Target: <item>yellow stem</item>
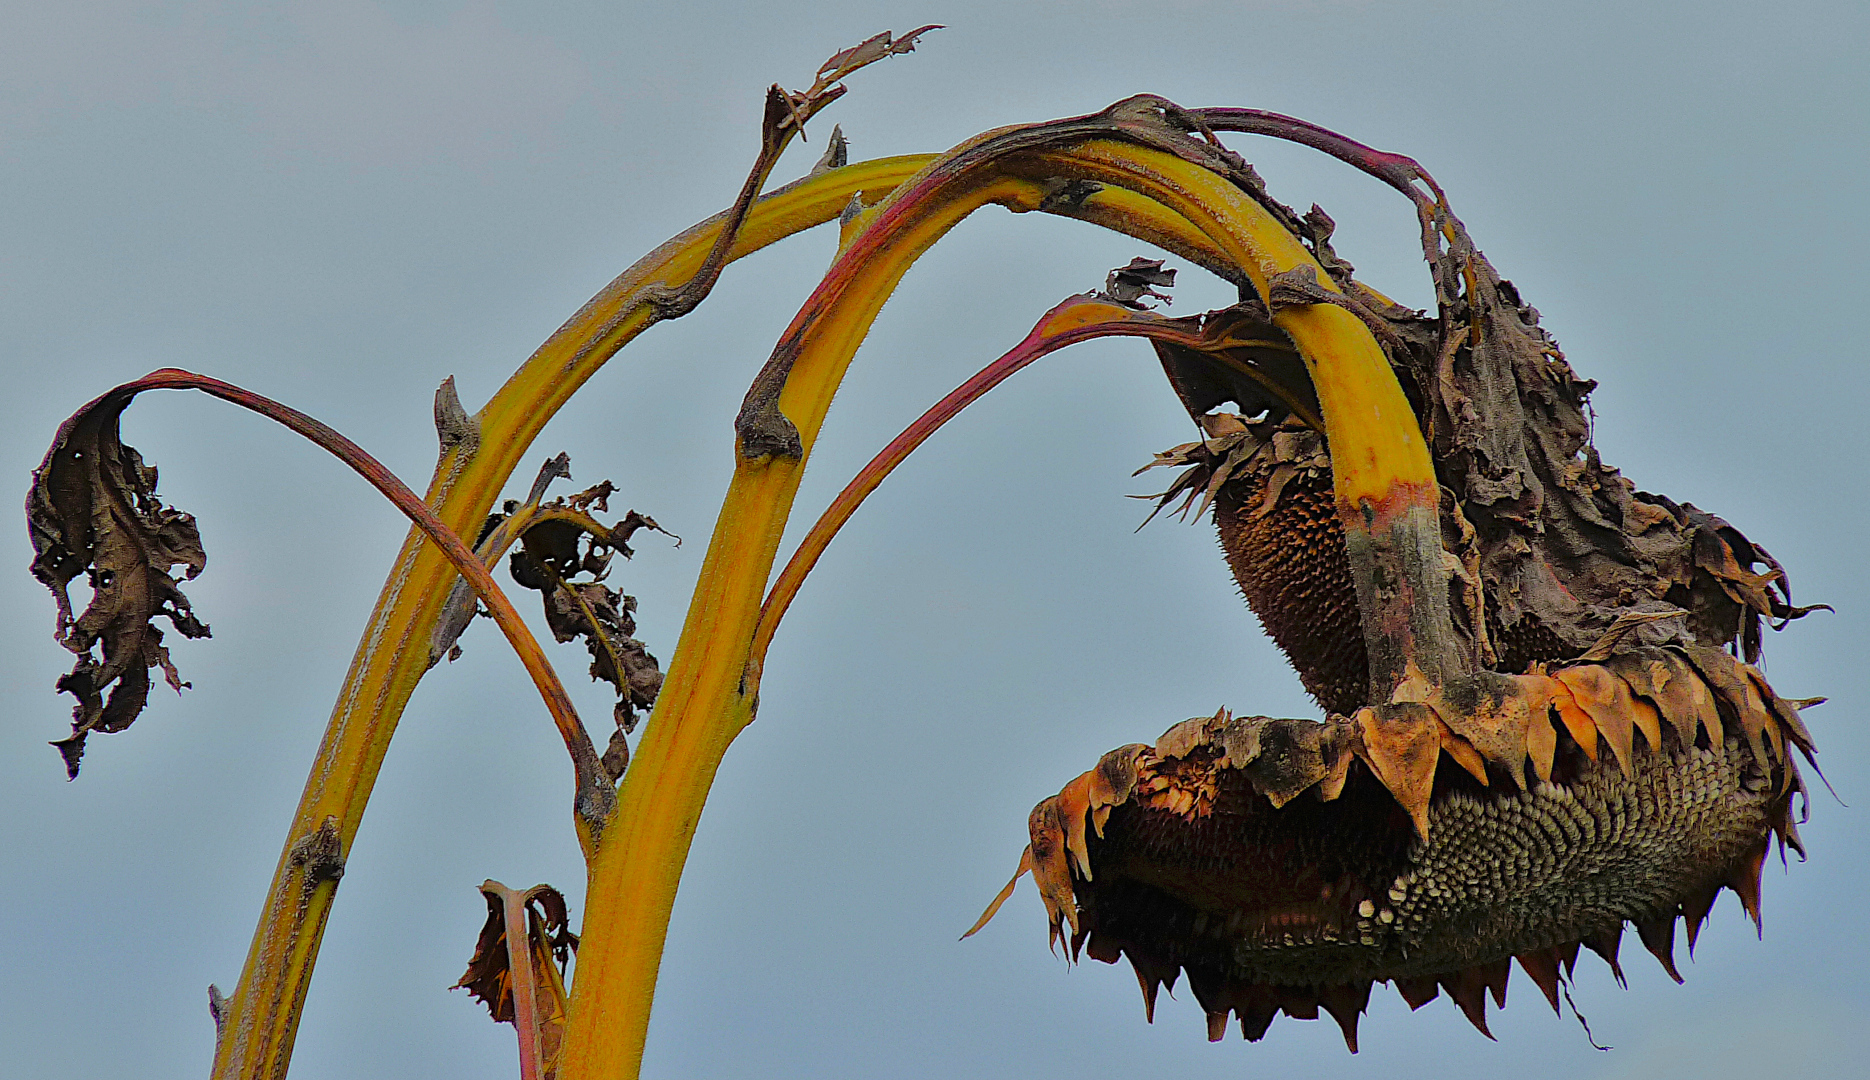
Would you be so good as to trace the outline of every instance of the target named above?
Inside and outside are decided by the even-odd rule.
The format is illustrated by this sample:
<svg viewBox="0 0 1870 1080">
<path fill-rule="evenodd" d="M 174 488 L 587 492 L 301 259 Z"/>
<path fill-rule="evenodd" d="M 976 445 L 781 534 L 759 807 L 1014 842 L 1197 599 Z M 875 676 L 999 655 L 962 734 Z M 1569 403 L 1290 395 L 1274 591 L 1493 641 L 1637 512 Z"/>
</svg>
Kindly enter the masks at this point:
<svg viewBox="0 0 1870 1080">
<path fill-rule="evenodd" d="M 1356 589 L 1369 666 L 1370 700 L 1381 705 L 1408 685 L 1449 685 L 1472 674 L 1476 660 L 1453 631 L 1439 522 L 1439 488 L 1430 454 L 1412 410 L 1383 350 L 1357 315 L 1332 303 L 1311 303 L 1279 307 L 1272 321 L 1294 341 L 1305 361 L 1320 405 L 1332 461 L 1336 502 Z M 1316 283 L 1331 293 L 1339 292 L 1302 244 L 1253 198 L 1223 178 L 1162 151 L 1113 140 L 1093 140 L 1065 152 L 1047 151 L 1034 155 L 1039 171 L 1125 187 L 1163 203 L 1202 230 L 1249 276 L 1262 297 L 1270 297 L 1273 278 L 1307 267 Z"/>
<path fill-rule="evenodd" d="M 212 1074 L 217 1080 L 275 1078 L 285 1075 L 304 997 L 337 883 L 328 879 L 305 891 L 294 855 L 312 840 L 332 833 L 341 850 L 349 849 L 401 712 L 429 663 L 429 639 L 456 571 L 419 531 L 411 531 L 386 582 L 344 683 L 300 801 L 236 991 L 227 1001 Z M 669 240 L 613 281 L 545 342 L 471 422 L 474 431 L 441 457 L 426 500 L 446 526 L 459 534 L 477 528 L 543 425 L 575 391 L 627 342 L 655 321 L 653 290 L 681 285 L 700 269 L 726 218 L 721 214 Z M 806 178 L 764 197 L 753 206 L 727 256 L 731 260 L 836 217 L 854 195 L 876 200 L 935 157 L 920 155 L 857 163 Z"/>
</svg>

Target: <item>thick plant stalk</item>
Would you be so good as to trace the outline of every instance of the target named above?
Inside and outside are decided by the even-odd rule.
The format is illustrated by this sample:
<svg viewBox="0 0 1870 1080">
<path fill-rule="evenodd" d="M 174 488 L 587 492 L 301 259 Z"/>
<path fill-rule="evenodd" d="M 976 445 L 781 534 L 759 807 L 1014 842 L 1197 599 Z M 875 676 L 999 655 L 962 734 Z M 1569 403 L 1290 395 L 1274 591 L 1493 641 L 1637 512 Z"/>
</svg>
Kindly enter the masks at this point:
<svg viewBox="0 0 1870 1080">
<path fill-rule="evenodd" d="M 284 1075 L 303 997 L 336 886 L 323 885 L 301 900 L 296 852 L 328 835 L 345 851 L 350 846 L 402 710 L 431 661 L 428 644 L 455 571 L 419 534 L 413 532 L 399 554 L 354 657 L 300 801 L 237 991 L 223 1005 L 214 1077 L 274 1077 Z M 662 317 L 654 297 L 701 270 L 730 216 L 724 212 L 672 238 L 617 278 L 552 335 L 476 415 L 441 423 L 444 448 L 426 499 L 442 521 L 457 532 L 478 527 L 546 421 L 617 351 Z M 834 220 L 854 198 L 874 204 L 936 158 L 932 153 L 879 159 L 820 171 L 755 201 L 724 257 L 731 262 L 797 232 Z M 1205 237 L 1154 204 L 1114 189 L 1079 203 L 1021 207 L 1086 218 L 1168 248 L 1215 270 L 1235 274 Z M 264 1008 L 250 1009 L 246 989 L 260 986 Z"/>
<path fill-rule="evenodd" d="M 756 712 L 758 688 L 748 667 L 763 590 L 804 464 L 828 404 L 864 331 L 911 259 L 968 211 L 991 200 L 1038 207 L 1079 179 L 1124 187 L 1153 199 L 1193 225 L 1267 296 L 1279 276 L 1307 267 L 1318 280 L 1319 266 L 1283 225 L 1239 188 L 1204 167 L 1159 150 L 1093 137 L 1113 128 L 1147 129 L 1149 120 L 1121 104 L 1096 117 L 991 133 L 951 151 L 877 208 L 790 327 L 749 394 L 737 424 L 739 459 L 668 679 L 622 790 L 616 826 L 592 867 L 584 941 L 561 1075 L 570 1080 L 637 1076 L 672 903 L 706 796 L 727 747 Z M 1325 409 L 1328 433 L 1345 445 L 1347 469 L 1338 483 L 1348 523 L 1384 538 L 1412 540 L 1424 501 L 1433 538 L 1434 476 L 1425 447 L 1388 361 L 1362 321 L 1335 306 L 1283 307 L 1275 318 L 1304 354 Z M 1405 648 L 1411 627 L 1433 623 L 1425 619 L 1372 620 L 1378 632 Z M 1002 168 L 1028 177 L 1023 187 L 1003 175 Z M 1420 589 L 1401 598 L 1411 606 L 1426 594 Z"/>
<path fill-rule="evenodd" d="M 401 712 L 430 662 L 428 642 L 456 571 L 420 532 L 413 532 L 402 548 L 353 659 L 297 809 L 236 993 L 225 999 L 213 1077 L 274 1078 L 285 1074 L 305 992 L 335 889 L 334 881 L 303 891 L 304 851 L 315 848 L 348 851 Z M 444 524 L 458 533 L 477 528 L 545 422 L 617 351 L 661 317 L 654 300 L 701 270 L 730 217 L 723 213 L 682 233 L 642 259 L 603 290 L 547 340 L 478 414 L 441 425 L 445 446 L 426 500 Z M 878 199 L 933 158 L 926 154 L 854 164 L 809 176 L 753 203 L 724 258 L 731 262 L 780 239 L 835 218 L 853 197 Z"/>
</svg>

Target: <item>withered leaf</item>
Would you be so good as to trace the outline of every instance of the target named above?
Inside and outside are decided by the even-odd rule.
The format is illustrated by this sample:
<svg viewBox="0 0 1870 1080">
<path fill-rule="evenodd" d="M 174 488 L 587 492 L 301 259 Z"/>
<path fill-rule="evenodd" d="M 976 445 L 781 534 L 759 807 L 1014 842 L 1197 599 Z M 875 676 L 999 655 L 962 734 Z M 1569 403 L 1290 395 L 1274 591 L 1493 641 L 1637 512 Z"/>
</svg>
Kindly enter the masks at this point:
<svg viewBox="0 0 1870 1080">
<path fill-rule="evenodd" d="M 522 538 L 523 549 L 512 556 L 509 569 L 515 582 L 542 593 L 546 618 L 556 640 L 562 643 L 582 637 L 592 657 L 591 678 L 611 683 L 617 690 L 616 720 L 621 728 L 634 729 L 637 710 L 652 706 L 663 682 L 656 660 L 634 636 L 636 599 L 609 588 L 594 577 L 602 572 L 612 553 L 600 544 L 579 545 L 583 533 L 562 521 L 545 521 L 528 530 Z M 570 575 L 588 571 L 594 575 L 592 580 L 576 580 Z"/>
<path fill-rule="evenodd" d="M 511 1023 L 514 1019 L 505 902 L 511 891 L 491 879 L 480 888 L 489 910 L 468 967 L 454 988 L 468 988 L 472 996 L 486 1004 L 494 1021 Z M 538 955 L 563 971 L 578 946 L 578 936 L 570 930 L 566 900 L 553 886 L 541 884 L 526 891 L 518 897 L 529 915 L 529 932 Z"/>
<path fill-rule="evenodd" d="M 568 1014 L 568 996 L 564 983 L 564 974 L 578 945 L 578 937 L 570 928 L 566 900 L 553 886 L 541 884 L 519 893 L 496 881 L 488 880 L 480 887 L 489 911 L 466 971 L 454 988 L 468 988 L 471 995 L 487 1006 L 494 1021 L 514 1024 L 531 1023 L 532 1040 L 522 1039 L 522 1048 L 530 1041 L 538 1048 L 542 1076 L 553 1076 Z M 509 915 L 525 912 L 525 960 L 517 965 L 509 930 Z M 531 973 L 531 1017 L 524 1016 L 526 1001 L 516 994 L 514 971 L 516 966 Z"/>
<path fill-rule="evenodd" d="M 193 516 L 163 504 L 156 492 L 158 471 L 119 438 L 120 417 L 137 392 L 119 389 L 91 401 L 62 425 L 34 477 L 27 503 L 28 530 L 35 553 L 31 573 L 51 590 L 59 607 L 55 639 L 78 658 L 72 670 L 57 681 L 57 689 L 76 697 L 71 735 L 56 742 L 70 778 L 76 776 L 88 733 L 121 731 L 135 721 L 148 700 L 151 668 L 161 668 L 166 682 L 178 692 L 185 687 L 152 620 L 161 616 L 186 638 L 209 637 L 209 627 L 197 619 L 170 568 L 184 567 L 183 580 L 192 579 L 205 567 L 206 557 Z M 93 595 L 83 614 L 74 618 L 67 586 L 81 574 L 86 575 Z"/>
<path fill-rule="evenodd" d="M 540 504 L 550 478 L 570 475 L 562 454 L 542 472 L 526 504 L 508 504 L 507 513 L 490 518 L 481 538 L 482 558 L 492 560 L 517 528 L 520 546 L 508 562 L 514 582 L 541 593 L 547 620 L 557 642 L 583 639 L 592 657 L 591 678 L 608 682 L 618 691 L 614 717 L 621 731 L 633 731 L 639 710 L 652 706 L 663 682 L 657 661 L 635 637 L 635 599 L 603 584 L 614 556 L 632 557 L 628 541 L 642 528 L 666 533 L 653 518 L 631 510 L 615 525 L 605 526 L 589 516 L 588 510 L 604 511 L 616 488 L 609 480 L 577 494 Z M 620 770 L 628 757 L 627 747 L 614 740 L 606 753 L 607 767 Z M 457 617 L 447 627 L 449 645 L 467 622 L 460 611 L 451 612 Z M 432 656 L 440 658 L 442 637 L 431 643 Z"/>
<path fill-rule="evenodd" d="M 819 83 L 827 84 L 838 80 L 858 69 L 885 57 L 914 51 L 918 39 L 927 32 L 945 27 L 937 24 L 927 24 L 894 38 L 889 30 L 881 32 L 855 46 L 840 51 L 827 60 L 816 73 Z"/>
<path fill-rule="evenodd" d="M 1164 269 L 1164 260 L 1135 257 L 1126 266 L 1114 269 L 1108 273 L 1103 294 L 1109 298 L 1132 308 L 1144 309 L 1148 306 L 1143 301 L 1149 298 L 1159 299 L 1166 304 L 1173 302 L 1168 294 L 1157 291 L 1157 287 L 1168 288 L 1174 285 L 1176 274 L 1175 269 Z"/>
</svg>

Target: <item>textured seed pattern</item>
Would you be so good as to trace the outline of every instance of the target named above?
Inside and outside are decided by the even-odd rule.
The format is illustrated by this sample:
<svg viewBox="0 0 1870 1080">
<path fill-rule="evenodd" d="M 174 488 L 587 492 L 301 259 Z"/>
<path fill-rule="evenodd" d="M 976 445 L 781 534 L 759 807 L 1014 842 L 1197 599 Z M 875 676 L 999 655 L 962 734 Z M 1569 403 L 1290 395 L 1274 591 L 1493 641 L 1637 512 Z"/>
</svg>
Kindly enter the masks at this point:
<svg viewBox="0 0 1870 1080">
<path fill-rule="evenodd" d="M 1554 1007 L 1581 946 L 1592 948 L 1622 979 L 1616 949 L 1626 922 L 1673 978 L 1674 920 L 1684 917 L 1691 946 L 1720 889 L 1732 889 L 1758 923 L 1760 870 L 1771 836 L 1803 854 L 1791 809 L 1804 788 L 1790 754 L 1813 755 L 1811 739 L 1792 704 L 1777 696 L 1756 670 L 1720 650 L 1627 648 L 1600 664 L 1573 664 L 1546 674 L 1492 678 L 1464 708 L 1443 697 L 1316 722 L 1216 715 L 1176 724 L 1151 745 L 1122 746 L 1035 809 L 1022 870 L 1031 869 L 1057 939 L 1101 962 L 1131 961 L 1151 1016 L 1157 992 L 1185 975 L 1216 1039 L 1237 1016 L 1245 1038 L 1258 1039 L 1279 1012 L 1302 1020 L 1330 1012 L 1355 1051 L 1356 1024 L 1375 982 L 1390 982 L 1416 1008 L 1445 992 L 1483 1034 L 1488 1000 L 1504 1006 L 1508 967 L 1516 961 Z"/>
<path fill-rule="evenodd" d="M 1337 515 L 1329 470 L 1302 470 L 1285 482 L 1272 507 L 1262 512 L 1271 470 L 1242 471 L 1218 493 L 1215 515 L 1221 544 L 1241 592 L 1267 632 L 1295 667 L 1306 689 L 1327 711 L 1349 715 L 1367 697 L 1367 661 L 1351 572 Z"/>
<path fill-rule="evenodd" d="M 1411 848 L 1408 869 L 1391 880 L 1375 917 L 1356 919 L 1356 931 L 1391 956 L 1390 974 L 1427 974 L 1507 954 L 1557 945 L 1629 922 L 1649 921 L 1675 912 L 1682 895 L 1722 876 L 1711 868 L 1724 868 L 1757 843 L 1767 829 L 1774 793 L 1737 738 L 1720 747 L 1677 750 L 1628 779 L 1608 761 L 1567 785 L 1543 784 L 1516 794 L 1495 795 L 1453 791 L 1432 806 L 1430 839 Z"/>
<path fill-rule="evenodd" d="M 1728 868 L 1767 833 L 1778 794 L 1737 738 L 1724 745 L 1650 755 L 1630 779 L 1610 760 L 1584 767 L 1570 782 L 1505 793 L 1458 784 L 1431 804 L 1429 840 L 1421 842 L 1374 783 L 1355 783 L 1331 804 L 1309 795 L 1276 812 L 1232 770 L 1225 770 L 1212 813 L 1193 823 L 1165 810 L 1118 809 L 1090 850 L 1098 887 L 1078 890 L 1094 931 L 1230 979 L 1311 986 L 1442 973 L 1517 953 L 1537 951 L 1675 912 L 1683 895 L 1722 881 Z"/>
</svg>

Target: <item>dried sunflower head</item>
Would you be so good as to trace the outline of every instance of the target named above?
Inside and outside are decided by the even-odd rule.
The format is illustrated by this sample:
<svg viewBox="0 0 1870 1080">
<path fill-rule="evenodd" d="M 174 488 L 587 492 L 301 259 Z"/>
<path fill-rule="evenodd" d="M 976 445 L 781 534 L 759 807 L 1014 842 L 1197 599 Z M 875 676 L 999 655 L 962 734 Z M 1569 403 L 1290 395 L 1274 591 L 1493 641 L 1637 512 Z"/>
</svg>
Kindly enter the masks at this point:
<svg viewBox="0 0 1870 1080">
<path fill-rule="evenodd" d="M 1756 670 L 1714 649 L 1644 649 L 1501 683 L 1501 698 L 1476 715 L 1440 701 L 1368 708 L 1323 722 L 1216 716 L 1177 724 L 1150 746 L 1121 747 L 1034 810 L 1027 863 L 1039 885 L 1055 937 L 1101 961 L 1131 960 L 1152 1018 L 1157 989 L 1185 972 L 1215 1040 L 1235 1016 L 1245 1037 L 1258 1040 L 1278 1012 L 1306 1020 L 1329 1011 L 1356 1050 L 1356 1024 L 1375 982 L 1392 982 L 1414 1008 L 1446 991 L 1483 1033 L 1487 993 L 1503 1006 L 1510 961 L 1515 959 L 1557 1009 L 1558 985 L 1584 945 L 1617 969 L 1617 946 L 1626 921 L 1679 982 L 1672 955 L 1675 919 L 1685 918 L 1690 948 L 1719 890 L 1731 887 L 1758 922 L 1760 869 L 1772 837 L 1801 853 L 1791 804 L 1804 790 L 1789 749 L 1811 750 L 1795 706 L 1776 696 Z"/>
<path fill-rule="evenodd" d="M 1158 988 L 1186 974 L 1215 1040 L 1236 1016 L 1247 1039 L 1260 1039 L 1276 1015 L 1336 1017 L 1351 1049 L 1374 983 L 1392 982 L 1414 1008 L 1446 991 L 1484 1034 L 1487 996 L 1501 1006 L 1514 959 L 1554 1004 L 1582 946 L 1600 953 L 1618 974 L 1617 945 L 1626 922 L 1674 978 L 1674 920 L 1685 917 L 1690 948 L 1719 890 L 1731 887 L 1758 923 L 1760 868 L 1772 837 L 1801 853 L 1791 803 L 1805 791 L 1790 750 L 1814 751 L 1795 705 L 1777 695 L 1756 669 L 1763 621 L 1779 627 L 1813 609 L 1793 607 L 1784 569 L 1722 519 L 1637 488 L 1600 460 L 1590 441 L 1589 382 L 1577 377 L 1533 310 L 1481 255 L 1420 166 L 1283 117 L 1206 109 L 1213 127 L 1298 137 L 1402 188 L 1417 204 L 1440 309 L 1430 318 L 1363 287 L 1331 249 L 1329 217 L 1279 212 L 1328 277 L 1285 273 L 1239 307 L 1203 317 L 1258 327 L 1255 347 L 1224 352 L 1155 341 L 1166 375 L 1204 437 L 1156 456 L 1151 465 L 1183 468 L 1158 503 L 1213 511 L 1222 546 L 1243 595 L 1329 717 L 1324 722 L 1215 716 L 1174 726 L 1153 745 L 1117 749 L 1034 810 L 1020 873 L 1033 872 L 1056 940 L 1105 962 L 1132 961 L 1151 1017 Z M 1401 421 L 1428 447 L 1439 492 L 1439 547 L 1415 565 L 1361 561 L 1354 545 L 1370 541 L 1371 504 L 1353 505 L 1335 476 L 1311 366 L 1277 324 L 1281 309 L 1319 303 L 1352 310 L 1381 345 L 1414 415 Z M 1415 667 L 1416 645 L 1457 661 Z"/>
</svg>

